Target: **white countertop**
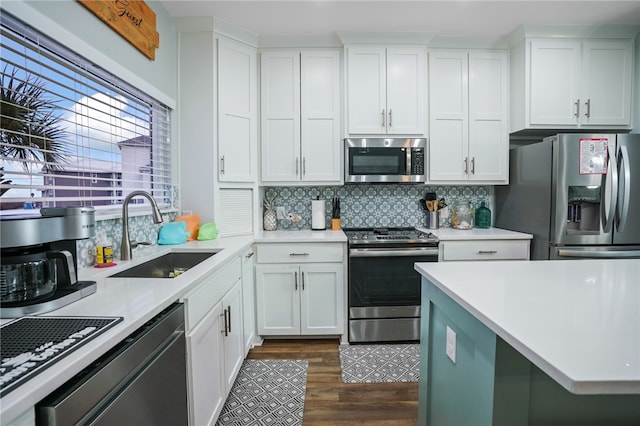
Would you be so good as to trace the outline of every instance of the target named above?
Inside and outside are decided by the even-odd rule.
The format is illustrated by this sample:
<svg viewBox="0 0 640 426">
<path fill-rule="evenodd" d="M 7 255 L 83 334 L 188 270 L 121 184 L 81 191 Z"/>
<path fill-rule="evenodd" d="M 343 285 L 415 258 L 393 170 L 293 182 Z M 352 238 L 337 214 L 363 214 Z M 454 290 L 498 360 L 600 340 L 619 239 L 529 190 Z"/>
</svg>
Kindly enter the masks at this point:
<svg viewBox="0 0 640 426">
<path fill-rule="evenodd" d="M 259 243 L 276 242 L 280 243 L 293 242 L 347 242 L 347 238 L 343 231 L 335 231 L 329 230 L 317 231 L 306 229 L 304 230 L 287 230 L 261 231 L 255 235 L 254 242 Z"/>
<path fill-rule="evenodd" d="M 0 424 L 4 425 L 30 408 L 106 352 L 172 303 L 180 299 L 199 284 L 213 269 L 223 265 L 256 242 L 286 243 L 291 242 L 347 242 L 346 235 L 341 231 L 315 231 L 307 230 L 291 231 L 279 230 L 275 231 L 263 231 L 253 235 L 220 238 L 207 241 L 192 241 L 184 244 L 149 247 L 140 252 L 134 251 L 134 258 L 128 261 L 116 260 L 117 266 L 106 268 L 84 268 L 78 271 L 78 280 L 94 280 L 98 284 L 96 293 L 64 307 L 41 316 L 120 316 L 125 318 L 114 327 L 85 344 L 0 399 Z M 164 254 L 170 251 L 213 251 L 218 253 L 173 279 L 106 278 L 111 275 Z M 7 323 L 10 319 L 0 319 L 0 324 Z"/>
<path fill-rule="evenodd" d="M 86 268 L 79 270 L 79 280 L 95 280 L 98 284 L 96 293 L 57 310 L 41 315 L 45 316 L 120 316 L 124 319 L 109 330 L 85 344 L 0 399 L 0 424 L 4 425 L 30 408 L 44 397 L 64 383 L 168 306 L 179 299 L 198 284 L 212 269 L 222 265 L 250 247 L 254 240 L 254 235 L 220 238 L 208 241 L 194 241 L 178 245 L 152 247 L 140 253 L 134 252 L 134 259 L 129 261 L 116 260 L 117 266 L 106 268 Z M 167 279 L 105 278 L 113 274 L 171 251 L 219 251 L 217 254 L 197 265 L 175 278 Z M 5 319 L 3 323 L 10 321 Z"/>
<path fill-rule="evenodd" d="M 417 263 L 416 270 L 551 377 L 572 393 L 579 394 L 640 394 L 640 260 L 620 260 L 493 261 L 489 262 Z"/>
<path fill-rule="evenodd" d="M 462 230 L 451 228 L 428 229 L 423 227 L 419 227 L 418 230 L 426 233 L 430 232 L 437 236 L 440 241 L 473 240 L 499 239 L 500 240 L 513 240 L 532 239 L 533 235 L 529 234 L 496 228 L 491 228 L 485 229 L 475 228 L 468 230 Z"/>
</svg>

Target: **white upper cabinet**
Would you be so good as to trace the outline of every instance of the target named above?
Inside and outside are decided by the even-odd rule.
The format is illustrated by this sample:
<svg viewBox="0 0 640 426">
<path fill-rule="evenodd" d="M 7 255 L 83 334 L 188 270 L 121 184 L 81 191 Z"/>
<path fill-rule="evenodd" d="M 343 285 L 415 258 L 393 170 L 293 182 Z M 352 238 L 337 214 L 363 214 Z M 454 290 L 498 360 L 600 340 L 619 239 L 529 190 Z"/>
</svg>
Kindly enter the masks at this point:
<svg viewBox="0 0 640 426">
<path fill-rule="evenodd" d="M 512 132 L 530 128 L 583 129 L 596 128 L 625 129 L 631 127 L 631 118 L 633 58 L 633 40 L 599 40 L 555 39 L 536 38 L 528 39 L 513 49 L 512 62 Z"/>
<path fill-rule="evenodd" d="M 362 134 L 395 135 L 424 135 L 426 119 L 426 50 L 422 47 L 374 47 L 352 46 L 347 48 L 347 93 L 348 115 L 348 133 L 352 135 Z"/>
<path fill-rule="evenodd" d="M 429 136 L 429 181 L 441 183 L 485 183 L 496 184 L 508 182 L 508 58 L 507 52 L 497 51 L 434 50 L 429 52 L 429 101 L 430 105 Z"/>
<path fill-rule="evenodd" d="M 218 45 L 218 159 L 219 163 L 218 172 L 219 181 L 230 182 L 255 182 L 257 173 L 257 53 L 255 48 L 224 38 L 218 38 Z"/>
<path fill-rule="evenodd" d="M 310 50 L 265 51 L 261 53 L 261 132 L 262 182 L 275 183 L 292 183 L 296 182 L 315 183 L 341 183 L 340 102 L 340 52 L 336 50 Z"/>
</svg>

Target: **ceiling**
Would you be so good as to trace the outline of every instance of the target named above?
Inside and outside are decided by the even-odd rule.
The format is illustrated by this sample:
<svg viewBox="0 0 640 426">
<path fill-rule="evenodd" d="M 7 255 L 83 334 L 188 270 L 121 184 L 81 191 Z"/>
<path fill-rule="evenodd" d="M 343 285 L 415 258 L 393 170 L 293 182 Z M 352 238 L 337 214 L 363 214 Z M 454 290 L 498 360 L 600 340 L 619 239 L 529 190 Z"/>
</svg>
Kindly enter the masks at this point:
<svg viewBox="0 0 640 426">
<path fill-rule="evenodd" d="M 433 33 L 441 37 L 464 38 L 501 38 L 508 35 L 520 25 L 602 25 L 607 24 L 640 25 L 640 1 L 485 1 L 477 0 L 459 1 L 455 0 L 439 1 L 426 0 L 412 1 L 372 1 L 326 0 L 252 1 L 160 0 L 171 17 L 215 17 L 248 31 L 262 38 L 277 37 L 334 37 L 341 33 Z"/>
</svg>

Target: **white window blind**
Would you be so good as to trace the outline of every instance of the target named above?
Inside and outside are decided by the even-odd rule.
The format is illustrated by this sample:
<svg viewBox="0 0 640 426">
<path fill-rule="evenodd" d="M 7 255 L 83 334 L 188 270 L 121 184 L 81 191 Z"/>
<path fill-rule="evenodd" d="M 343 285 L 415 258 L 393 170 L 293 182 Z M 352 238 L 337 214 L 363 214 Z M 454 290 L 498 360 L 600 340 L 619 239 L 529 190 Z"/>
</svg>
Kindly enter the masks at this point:
<svg viewBox="0 0 640 426">
<path fill-rule="evenodd" d="M 2 98 L 0 148 L 2 175 L 0 185 L 0 207 L 2 211 L 29 208 L 72 206 L 95 206 L 98 211 L 120 204 L 131 191 L 144 190 L 150 192 L 161 207 L 172 206 L 171 157 L 170 141 L 171 127 L 169 108 L 70 51 L 56 42 L 3 12 L 1 18 L 1 58 L 0 63 Z M 134 202 L 146 202 L 145 198 L 136 198 Z"/>
</svg>

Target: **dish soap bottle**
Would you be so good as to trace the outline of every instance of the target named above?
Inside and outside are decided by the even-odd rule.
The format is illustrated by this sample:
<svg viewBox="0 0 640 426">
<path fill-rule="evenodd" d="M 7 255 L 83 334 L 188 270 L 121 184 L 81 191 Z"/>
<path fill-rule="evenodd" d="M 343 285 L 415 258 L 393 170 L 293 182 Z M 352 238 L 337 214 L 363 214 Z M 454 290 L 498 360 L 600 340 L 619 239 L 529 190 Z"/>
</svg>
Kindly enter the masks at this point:
<svg viewBox="0 0 640 426">
<path fill-rule="evenodd" d="M 485 206 L 485 202 L 483 201 L 480 206 L 476 209 L 475 216 L 475 226 L 478 228 L 482 228 L 487 229 L 491 227 L 491 210 Z"/>
</svg>

